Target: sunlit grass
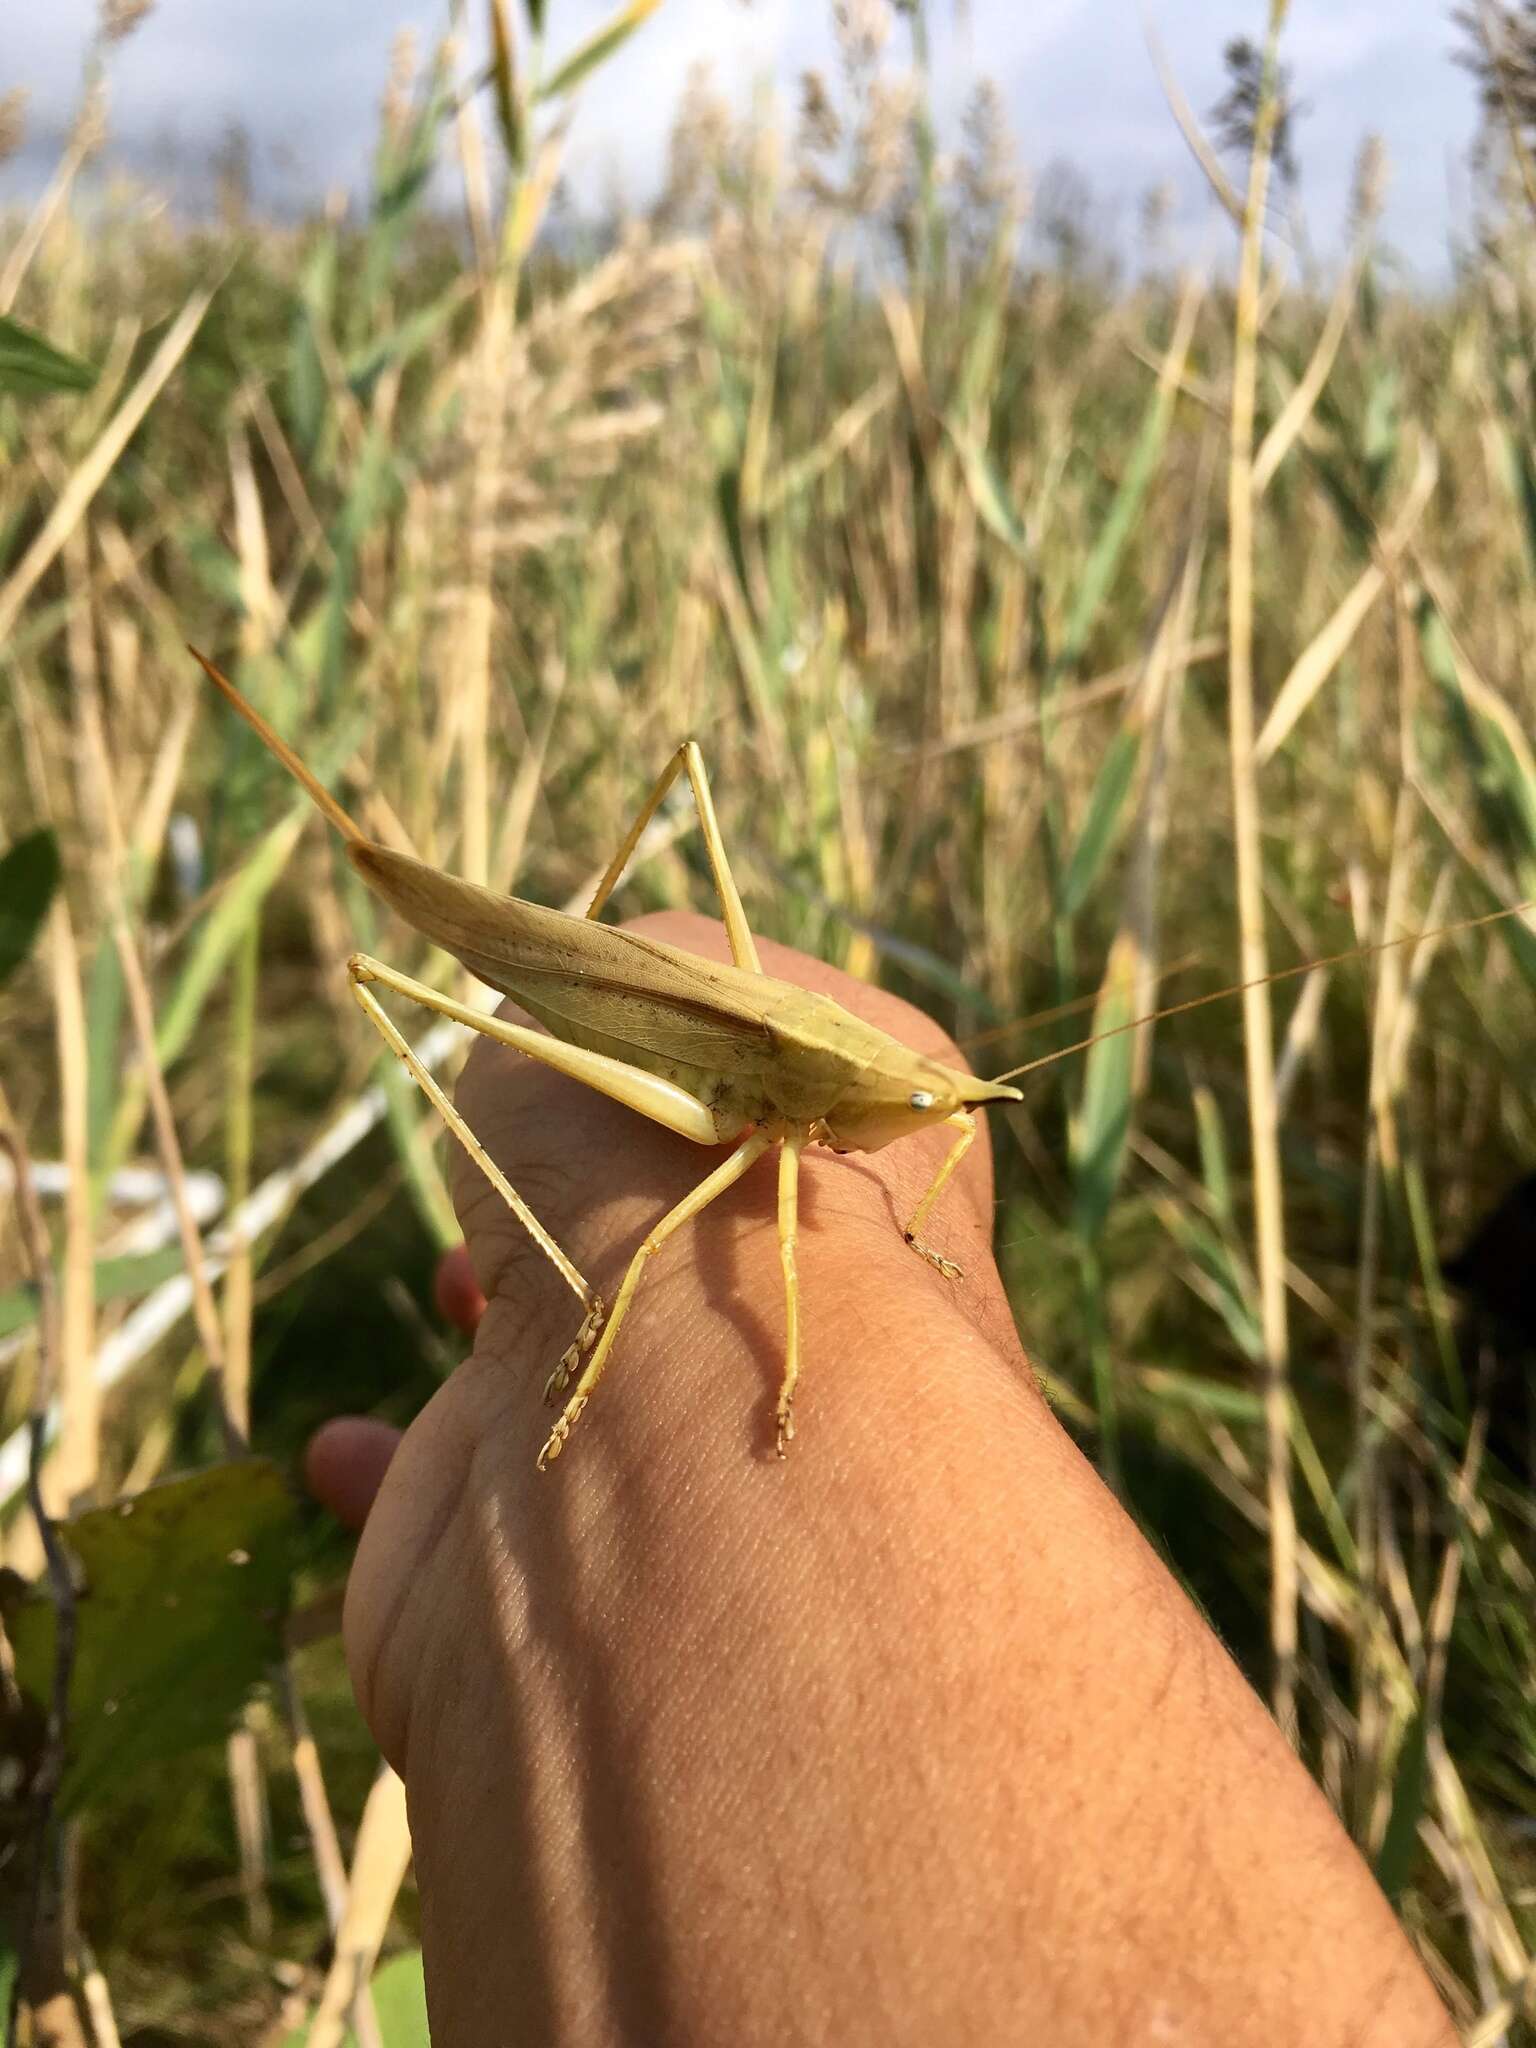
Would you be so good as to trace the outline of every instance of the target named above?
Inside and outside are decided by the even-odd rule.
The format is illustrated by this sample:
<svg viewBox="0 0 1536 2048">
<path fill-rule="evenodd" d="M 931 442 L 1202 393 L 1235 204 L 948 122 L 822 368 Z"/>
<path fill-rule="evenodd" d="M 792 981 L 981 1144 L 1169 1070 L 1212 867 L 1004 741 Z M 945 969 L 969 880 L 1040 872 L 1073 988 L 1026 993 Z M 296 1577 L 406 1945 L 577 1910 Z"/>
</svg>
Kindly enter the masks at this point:
<svg viewBox="0 0 1536 2048">
<path fill-rule="evenodd" d="M 379 1069 L 338 969 L 354 942 L 428 977 L 456 971 L 383 923 L 251 742 L 207 697 L 182 642 L 206 645 L 385 840 L 555 904 L 598 868 L 679 734 L 700 737 L 755 928 L 882 979 L 938 1011 L 993 1073 L 1124 1015 L 1240 978 L 1239 902 L 1279 968 L 1536 894 L 1531 646 L 1536 538 L 1531 222 L 1516 209 L 1435 299 L 1400 292 L 1363 210 L 1333 303 L 1289 281 L 1278 243 L 1243 287 L 1154 275 L 1116 287 L 1088 250 L 1044 268 L 1024 259 L 994 130 L 977 129 L 964 182 L 945 187 L 870 67 L 843 82 L 871 115 L 849 158 L 823 125 L 780 154 L 691 99 L 666 203 L 586 248 L 525 244 L 540 173 L 531 151 L 504 207 L 468 158 L 479 260 L 424 205 L 414 167 L 456 144 L 444 78 L 424 77 L 386 144 L 372 216 L 355 224 L 192 233 L 129 193 L 87 217 L 60 209 L 25 270 L 14 313 L 103 371 L 92 395 L 0 404 L 0 617 L 6 624 L 0 831 L 55 824 L 68 876 L 43 948 L 2 995 L 6 1090 L 37 1157 L 71 1161 L 83 1190 L 135 1159 L 176 1172 L 157 1140 L 110 907 L 126 904 L 184 1162 L 274 1201 L 215 1331 L 238 1396 L 248 1331 L 253 1438 L 286 1457 L 328 1409 L 411 1411 L 453 1355 L 426 1302 L 432 1251 L 452 1228 L 418 1103 L 392 1080 L 385 1114 L 301 1199 L 294 1168 Z M 1280 1663 L 1303 1754 L 1388 1887 L 1458 2017 L 1472 2029 L 1529 1970 L 1533 1765 L 1529 1410 L 1508 1361 L 1465 1340 L 1437 1264 L 1534 1153 L 1531 1014 L 1536 938 L 1513 922 L 1360 961 L 1274 990 L 1275 1077 L 1253 1101 L 1240 1004 L 1211 1006 L 1031 1076 L 1026 1105 L 997 1122 L 1000 1251 L 1023 1335 L 1062 1411 L 1268 1697 Z M 179 1823 L 86 1826 L 86 1925 L 132 2038 L 253 2038 L 323 1977 L 325 1918 L 287 1762 L 294 1727 L 262 1708 L 254 1748 L 278 1818 L 263 1876 L 272 1932 L 251 1933 L 219 1756 L 199 1765 Z M 68 1491 L 110 1494 L 220 1451 L 203 1334 L 181 1320 L 94 1409 L 91 1360 L 146 1287 L 97 1295 L 126 1219 L 80 1195 L 60 1220 Z M 345 1837 L 370 1771 L 332 1646 L 296 1660 Z M 1253 676 L 1256 750 L 1236 781 L 1252 805 L 1246 882 L 1235 851 L 1227 689 L 1236 633 Z M 625 907 L 708 900 L 696 846 L 683 837 L 637 871 Z M 1280 1225 L 1256 1252 L 1252 1117 L 1273 1144 Z M 341 1546 L 317 1528 L 307 1594 L 336 1583 Z M 1232 463 L 1232 393 L 1251 370 L 1254 430 Z"/>
</svg>

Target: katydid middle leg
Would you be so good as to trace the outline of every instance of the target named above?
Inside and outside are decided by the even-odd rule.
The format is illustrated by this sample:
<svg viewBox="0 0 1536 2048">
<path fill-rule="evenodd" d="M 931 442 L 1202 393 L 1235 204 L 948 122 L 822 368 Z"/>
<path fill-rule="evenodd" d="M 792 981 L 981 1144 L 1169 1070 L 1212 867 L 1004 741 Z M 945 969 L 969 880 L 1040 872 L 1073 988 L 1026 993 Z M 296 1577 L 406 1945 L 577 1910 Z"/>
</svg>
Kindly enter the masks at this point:
<svg viewBox="0 0 1536 2048">
<path fill-rule="evenodd" d="M 630 1262 L 600 1338 L 560 1416 L 556 1420 L 537 1461 L 540 1470 L 558 1456 L 604 1372 L 616 1337 L 646 1266 L 673 1233 L 736 1183 L 774 1142 L 773 1134 L 757 1128 L 749 1133 L 733 1152 L 664 1217 L 647 1235 Z"/>
<path fill-rule="evenodd" d="M 778 1213 L 778 1236 L 785 1291 L 786 1340 L 783 1375 L 777 1405 L 777 1456 L 786 1457 L 787 1445 L 794 1435 L 793 1404 L 800 1368 L 799 1325 L 799 1293 L 797 1255 L 798 1231 L 798 1189 L 801 1154 L 810 1134 L 806 1130 L 791 1129 L 785 1133 L 779 1164 Z"/>
</svg>

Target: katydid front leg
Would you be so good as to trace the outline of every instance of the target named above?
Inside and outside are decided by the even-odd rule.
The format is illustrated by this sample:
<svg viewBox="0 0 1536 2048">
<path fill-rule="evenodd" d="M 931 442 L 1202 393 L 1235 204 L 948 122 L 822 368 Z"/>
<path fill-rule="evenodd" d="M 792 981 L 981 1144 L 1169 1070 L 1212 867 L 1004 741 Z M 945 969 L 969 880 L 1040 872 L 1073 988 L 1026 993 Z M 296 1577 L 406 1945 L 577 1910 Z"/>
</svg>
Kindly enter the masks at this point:
<svg viewBox="0 0 1536 2048">
<path fill-rule="evenodd" d="M 632 1259 L 598 1343 L 537 1459 L 541 1471 L 560 1454 L 571 1430 L 588 1403 L 605 1369 L 616 1337 L 647 1264 L 678 1229 L 736 1183 L 774 1142 L 772 1135 L 760 1129 L 752 1131 L 718 1168 L 660 1220 L 647 1236 Z"/>
<path fill-rule="evenodd" d="M 912 1214 L 903 1233 L 907 1244 L 947 1279 L 958 1280 L 963 1277 L 962 1269 L 925 1242 L 919 1234 L 937 1199 L 973 1142 L 976 1134 L 976 1118 L 968 1112 L 961 1110 L 945 1120 L 948 1125 L 959 1130 L 960 1135 L 942 1163 L 932 1183 Z"/>
</svg>

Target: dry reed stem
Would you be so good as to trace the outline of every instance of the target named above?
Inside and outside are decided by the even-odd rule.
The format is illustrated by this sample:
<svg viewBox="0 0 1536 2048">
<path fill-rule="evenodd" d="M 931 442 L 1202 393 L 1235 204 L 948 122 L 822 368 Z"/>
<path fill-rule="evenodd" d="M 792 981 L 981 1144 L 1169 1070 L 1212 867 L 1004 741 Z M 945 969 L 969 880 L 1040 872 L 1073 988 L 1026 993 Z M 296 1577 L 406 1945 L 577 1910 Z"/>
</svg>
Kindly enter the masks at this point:
<svg viewBox="0 0 1536 2048">
<path fill-rule="evenodd" d="M 289 1661 L 285 1660 L 280 1680 L 291 1743 L 291 1760 L 329 1928 L 334 1938 L 340 1927 L 348 1898 L 347 1872 L 324 1780 L 320 1758 Z M 358 1984 L 349 2015 L 359 2048 L 383 2048 L 381 2032 L 371 1992 L 366 1980 Z"/>
<path fill-rule="evenodd" d="M 1240 947 L 1245 1056 L 1254 1183 L 1256 1251 L 1265 1360 L 1264 1408 L 1267 1443 L 1271 1592 L 1272 1706 L 1287 1739 L 1297 1740 L 1297 1537 L 1291 1486 L 1289 1343 L 1285 1282 L 1284 1211 L 1274 1081 L 1274 1055 L 1265 930 L 1261 811 L 1254 745 L 1253 453 L 1264 216 L 1277 107 L 1273 80 L 1286 0 L 1271 0 L 1265 67 L 1266 86 L 1257 121 L 1245 204 L 1236 305 L 1228 489 L 1229 551 L 1228 627 L 1230 756 Z"/>
<path fill-rule="evenodd" d="M 1143 12 L 1143 30 L 1152 62 L 1169 109 L 1214 195 L 1234 224 L 1246 232 L 1246 214 L 1244 198 L 1232 184 L 1184 96 L 1160 42 L 1152 28 L 1149 14 Z"/>
<path fill-rule="evenodd" d="M 382 1766 L 367 1800 L 359 1827 L 343 1910 L 335 1934 L 335 1955 L 307 2036 L 307 2048 L 341 2048 L 347 2017 L 361 1991 L 366 1991 L 411 1855 L 404 1785 L 388 1766 Z"/>
<path fill-rule="evenodd" d="M 1363 233 L 1331 301 L 1320 335 L 1302 377 L 1270 427 L 1258 449 L 1253 466 L 1253 486 L 1256 497 L 1262 497 L 1286 455 L 1307 428 L 1334 364 L 1353 309 L 1366 254 Z"/>
<path fill-rule="evenodd" d="M 1418 468 L 1392 525 L 1379 536 L 1379 557 L 1364 570 L 1336 609 L 1297 657 L 1274 699 L 1254 748 L 1255 765 L 1262 768 L 1275 755 L 1352 644 L 1363 623 L 1392 578 L 1396 566 L 1432 496 L 1439 472 L 1438 459 L 1431 444 L 1420 438 Z"/>
<path fill-rule="evenodd" d="M 229 1406 L 224 1378 L 225 1352 L 223 1330 L 211 1284 L 201 1233 L 188 1191 L 186 1171 L 156 1041 L 153 1000 L 125 900 L 126 847 L 99 705 L 88 688 L 80 699 L 87 758 L 95 780 L 110 852 L 111 872 L 109 922 L 120 965 L 156 1142 L 174 1209 L 192 1295 L 194 1319 L 206 1353 L 227 1449 L 244 1449 L 246 1435 Z"/>
</svg>

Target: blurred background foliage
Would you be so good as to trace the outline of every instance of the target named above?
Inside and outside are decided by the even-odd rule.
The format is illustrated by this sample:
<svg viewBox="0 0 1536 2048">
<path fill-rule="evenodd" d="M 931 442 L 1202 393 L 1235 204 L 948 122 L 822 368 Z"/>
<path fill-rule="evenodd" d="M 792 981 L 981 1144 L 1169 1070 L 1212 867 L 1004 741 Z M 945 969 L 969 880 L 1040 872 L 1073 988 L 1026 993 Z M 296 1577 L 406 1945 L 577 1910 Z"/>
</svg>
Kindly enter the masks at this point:
<svg viewBox="0 0 1536 2048">
<path fill-rule="evenodd" d="M 1526 651 L 1536 627 L 1536 93 L 1529 11 L 1480 10 L 1462 29 L 1487 97 L 1479 232 L 1442 290 L 1408 290 L 1375 237 L 1384 160 L 1364 138 L 1348 246 L 1319 269 L 1290 230 L 1282 4 L 1227 53 L 1231 89 L 1194 140 L 1232 224 L 1233 263 L 1181 274 L 1150 201 L 1132 271 L 1099 241 L 1086 191 L 1061 174 L 1029 193 L 990 87 L 977 86 L 958 151 L 940 150 L 928 111 L 923 6 L 839 5 L 840 72 L 805 78 L 796 116 L 733 114 L 700 74 L 687 89 L 660 198 L 626 217 L 576 219 L 558 183 L 562 110 L 652 11 L 638 0 L 573 51 L 538 4 L 489 7 L 489 68 L 399 47 L 366 204 L 282 228 L 250 212 L 232 154 L 217 217 L 194 224 L 110 177 L 75 199 L 107 141 L 111 51 L 143 10 L 112 0 L 91 57 L 78 125 L 49 188 L 0 242 L 0 997 L 5 1105 L 38 1165 L 58 1282 L 53 1510 L 78 1510 L 250 1443 L 290 1465 L 315 1423 L 340 1410 L 408 1419 L 463 1351 L 431 1305 L 434 1259 L 456 1237 L 436 1132 L 348 999 L 341 962 L 356 944 L 447 988 L 462 972 L 380 917 L 283 777 L 208 696 L 183 643 L 206 646 L 386 843 L 556 906 L 589 886 L 679 734 L 699 736 L 754 925 L 930 1006 L 991 1074 L 1258 972 L 1284 971 L 1270 996 L 1199 1007 L 1031 1072 L 1024 1105 L 995 1118 L 999 1252 L 1026 1345 L 1059 1412 L 1267 1696 L 1390 1894 L 1470 2042 L 1530 2039 L 1535 1913 L 1530 1203 L 1516 1203 L 1453 1295 L 1442 1268 L 1535 1157 L 1536 916 L 1467 925 L 1536 895 L 1536 763 Z M 225 1747 L 123 1773 L 67 1822 L 65 1883 L 88 1944 L 68 1954 L 89 2039 L 230 2041 L 422 2038 L 402 1826 L 346 1687 L 333 1621 L 346 1544 L 305 1514 L 286 1670 L 251 1701 Z M 21 1431 L 36 1382 L 37 1298 L 19 1237 L 0 1240 L 0 1424 Z M 701 851 L 681 820 L 649 838 L 623 908 L 709 901 Z M 17 1437 L 0 1454 L 13 1567 L 40 1569 Z M 348 2008 L 334 1963 L 383 1946 L 389 1990 Z M 1452 924 L 1421 943 L 1309 964 Z"/>
</svg>

